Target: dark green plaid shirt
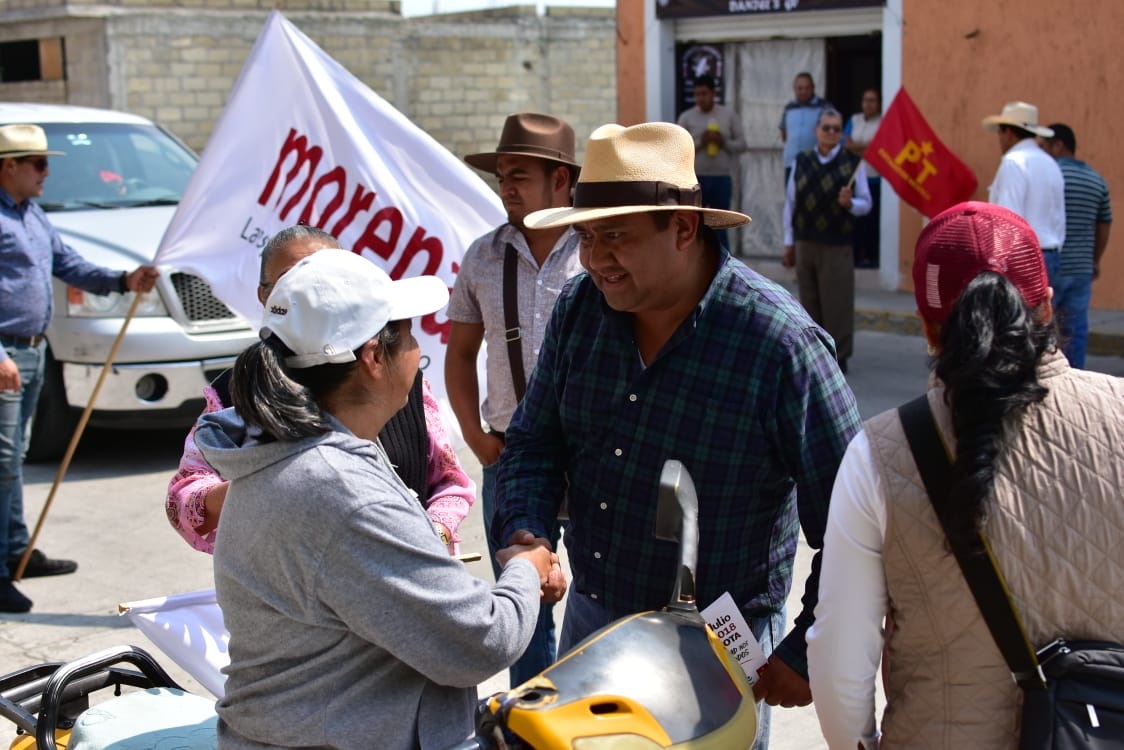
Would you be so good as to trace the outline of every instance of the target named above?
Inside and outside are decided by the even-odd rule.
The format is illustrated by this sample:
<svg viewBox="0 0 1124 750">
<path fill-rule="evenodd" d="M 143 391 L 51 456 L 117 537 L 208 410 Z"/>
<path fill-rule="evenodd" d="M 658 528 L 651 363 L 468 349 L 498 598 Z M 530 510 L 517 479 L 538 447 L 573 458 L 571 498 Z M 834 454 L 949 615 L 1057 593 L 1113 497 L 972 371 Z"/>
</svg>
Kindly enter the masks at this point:
<svg viewBox="0 0 1124 750">
<path fill-rule="evenodd" d="M 586 274 L 574 278 L 559 297 L 526 396 L 509 426 L 499 468 L 493 537 L 502 542 L 523 527 L 543 537 L 567 489 L 571 525 L 565 537 L 574 576 L 572 587 L 601 601 L 613 617 L 663 607 L 669 600 L 677 570 L 677 544 L 653 538 L 659 477 L 664 460 L 679 459 L 691 474 L 699 495 L 698 602 L 703 608 L 728 590 L 747 616 L 758 617 L 781 611 L 789 591 L 800 526 L 812 548 L 821 549 L 833 480 L 845 448 L 861 426 L 854 397 L 836 364 L 831 339 L 787 292 L 725 254 L 707 294 L 648 367 L 643 367 L 633 338 L 632 315 L 611 310 Z M 817 551 L 794 632 L 777 649 L 788 664 L 804 672 L 804 632 L 811 623 L 817 595 L 820 555 Z"/>
</svg>

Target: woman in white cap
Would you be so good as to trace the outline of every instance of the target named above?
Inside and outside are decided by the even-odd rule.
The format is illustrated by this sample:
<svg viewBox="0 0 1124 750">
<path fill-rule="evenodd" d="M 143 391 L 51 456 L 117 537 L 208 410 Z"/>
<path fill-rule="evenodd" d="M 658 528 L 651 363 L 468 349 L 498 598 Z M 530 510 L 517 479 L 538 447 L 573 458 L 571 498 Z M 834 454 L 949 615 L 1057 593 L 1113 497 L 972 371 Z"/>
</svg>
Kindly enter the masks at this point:
<svg viewBox="0 0 1124 750">
<path fill-rule="evenodd" d="M 542 541 L 499 551 L 504 570 L 494 588 L 468 573 L 435 535 L 424 510 L 398 477 L 377 439 L 381 427 L 406 403 L 421 358 L 409 319 L 437 311 L 447 303 L 448 289 L 436 276 L 393 281 L 371 262 L 344 250 L 323 250 L 303 259 L 277 282 L 267 300 L 262 339 L 238 357 L 231 387 L 235 408 L 203 416 L 195 438 L 206 460 L 231 482 L 215 547 L 215 586 L 231 640 L 225 695 L 218 701 L 220 748 L 320 747 L 325 748 L 446 748 L 472 733 L 477 684 L 516 660 L 531 638 L 538 610 L 541 583 L 557 560 Z"/>
</svg>

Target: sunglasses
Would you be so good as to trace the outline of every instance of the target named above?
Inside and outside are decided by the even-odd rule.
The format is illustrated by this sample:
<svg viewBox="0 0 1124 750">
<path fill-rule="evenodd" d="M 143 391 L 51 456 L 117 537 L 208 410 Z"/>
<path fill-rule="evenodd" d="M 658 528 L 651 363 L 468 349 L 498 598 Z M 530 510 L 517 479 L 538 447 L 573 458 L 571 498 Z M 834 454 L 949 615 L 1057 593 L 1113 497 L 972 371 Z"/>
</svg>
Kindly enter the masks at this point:
<svg viewBox="0 0 1124 750">
<path fill-rule="evenodd" d="M 842 129 L 842 127 L 837 125 L 823 125 L 819 128 L 825 132 L 840 132 Z"/>
<path fill-rule="evenodd" d="M 48 159 L 45 157 L 26 157 L 18 159 L 19 163 L 30 163 L 37 171 L 42 172 L 46 171 L 48 167 Z"/>
</svg>

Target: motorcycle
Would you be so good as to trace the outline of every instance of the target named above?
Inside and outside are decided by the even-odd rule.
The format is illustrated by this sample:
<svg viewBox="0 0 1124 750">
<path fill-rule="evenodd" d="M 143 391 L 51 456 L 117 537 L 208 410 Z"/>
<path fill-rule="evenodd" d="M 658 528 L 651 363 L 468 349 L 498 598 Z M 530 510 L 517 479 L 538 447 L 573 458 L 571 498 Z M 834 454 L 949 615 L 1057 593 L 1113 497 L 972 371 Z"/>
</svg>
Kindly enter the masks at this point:
<svg viewBox="0 0 1124 750">
<path fill-rule="evenodd" d="M 661 471 L 655 537 L 680 544 L 678 572 L 669 602 L 663 609 L 623 617 L 591 635 L 541 673 L 513 689 L 487 697 L 478 704 L 475 735 L 448 750 L 733 750 L 752 747 L 758 729 L 753 691 L 743 669 L 704 620 L 695 602 L 695 575 L 698 547 L 698 502 L 693 482 L 680 461 L 667 461 Z M 216 748 L 214 701 L 184 692 L 147 652 L 134 646 L 110 649 L 67 664 L 53 663 L 31 667 L 0 678 L 0 715 L 15 723 L 20 733 L 9 750 L 88 750 L 172 747 L 182 750 Z M 108 687 L 119 696 L 90 707 L 90 694 Z M 142 688 L 122 697 L 121 686 Z"/>
<path fill-rule="evenodd" d="M 698 502 L 693 482 L 680 461 L 667 461 L 661 473 L 655 537 L 679 543 L 679 571 L 669 603 L 662 609 L 621 618 L 588 637 L 539 675 L 509 691 L 490 696 L 478 706 L 475 736 L 449 750 L 503 750 L 529 748 L 539 750 L 728 750 L 752 747 L 757 732 L 756 709 L 752 689 L 744 671 L 701 616 L 695 601 L 695 574 L 698 546 Z"/>
</svg>

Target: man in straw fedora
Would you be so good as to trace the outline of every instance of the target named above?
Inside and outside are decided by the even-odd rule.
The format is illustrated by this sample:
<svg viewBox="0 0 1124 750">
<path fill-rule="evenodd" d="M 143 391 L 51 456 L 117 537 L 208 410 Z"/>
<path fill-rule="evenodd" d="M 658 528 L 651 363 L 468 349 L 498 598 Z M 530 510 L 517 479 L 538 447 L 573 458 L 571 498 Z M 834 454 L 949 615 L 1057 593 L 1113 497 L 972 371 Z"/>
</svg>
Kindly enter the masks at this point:
<svg viewBox="0 0 1124 750">
<path fill-rule="evenodd" d="M 564 284 L 580 271 L 575 233 L 567 227 L 531 231 L 523 221 L 533 211 L 570 205 L 570 195 L 579 167 L 575 159 L 575 136 L 572 127 L 556 116 L 537 113 L 518 113 L 506 118 L 496 151 L 465 156 L 466 163 L 496 177 L 509 221 L 478 239 L 466 250 L 447 311 L 452 324 L 446 352 L 446 389 L 466 442 L 484 467 L 480 494 L 486 527 L 494 512 L 494 492 L 497 460 L 504 447 L 504 434 L 536 361 L 553 305 Z M 552 602 L 543 602 L 535 635 L 525 654 L 509 670 L 513 687 L 533 677 L 553 662 L 557 651 Z M 481 405 L 476 363 L 480 347 L 486 341 L 486 395 Z M 557 522 L 542 534 L 557 547 L 559 531 Z M 497 548 L 489 544 L 494 572 L 500 574 L 494 555 Z"/>
<path fill-rule="evenodd" d="M 1005 105 L 1001 113 L 983 118 L 982 125 L 985 130 L 996 132 L 1000 149 L 1003 155 L 989 191 L 989 202 L 1012 210 L 1024 218 L 1036 234 L 1044 254 L 1058 253 L 1064 244 L 1066 224 L 1065 209 L 1064 178 L 1055 160 L 1039 146 L 1036 137 L 1049 138 L 1054 135 L 1052 130 L 1038 125 L 1038 111 L 1035 105 L 1016 100 Z"/>
<path fill-rule="evenodd" d="M 19 124 L 0 126 L 0 265 L 4 270 L 0 283 L 0 478 L 0 612 L 27 612 L 33 603 L 13 585 L 11 578 L 31 539 L 23 516 L 22 465 L 26 447 L 27 429 L 34 414 L 44 374 L 45 333 L 52 316 L 52 276 L 91 293 L 100 294 L 150 291 L 159 272 L 152 266 L 142 266 L 128 273 L 91 264 L 64 243 L 42 209 L 30 199 L 42 196 L 44 179 L 49 175 L 48 156 L 62 156 L 63 152 L 49 150 L 45 132 L 37 125 Z M 37 549 L 32 551 L 24 577 L 60 575 L 75 572 L 77 562 L 49 558 Z"/>
<path fill-rule="evenodd" d="M 782 640 L 784 613 L 800 526 L 812 548 L 820 548 L 835 471 L 860 422 L 854 397 L 837 366 L 831 340 L 784 289 L 753 272 L 721 247 L 713 230 L 750 222 L 744 213 L 702 207 L 690 133 L 675 124 L 653 122 L 632 126 L 604 125 L 590 136 L 572 207 L 538 211 L 524 220 L 532 228 L 574 227 L 581 241 L 580 258 L 587 273 L 571 282 L 559 297 L 526 395 L 508 427 L 506 449 L 501 457 L 493 538 L 501 544 L 525 534 L 544 536 L 569 485 L 567 546 L 573 575 L 560 642 L 562 652 L 614 618 L 664 606 L 677 571 L 677 546 L 653 538 L 659 477 L 665 460 L 681 460 L 694 478 L 699 500 L 698 602 L 703 608 L 729 592 L 767 653 L 774 653 L 756 691 L 768 704 L 790 706 L 808 704 L 804 633 L 813 620 L 819 565 L 817 552 L 794 631 Z M 768 743 L 768 708 L 761 706 L 762 743 Z"/>
</svg>

